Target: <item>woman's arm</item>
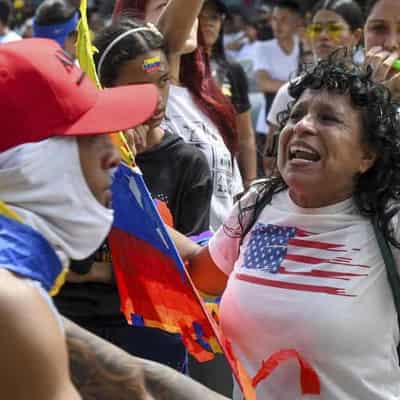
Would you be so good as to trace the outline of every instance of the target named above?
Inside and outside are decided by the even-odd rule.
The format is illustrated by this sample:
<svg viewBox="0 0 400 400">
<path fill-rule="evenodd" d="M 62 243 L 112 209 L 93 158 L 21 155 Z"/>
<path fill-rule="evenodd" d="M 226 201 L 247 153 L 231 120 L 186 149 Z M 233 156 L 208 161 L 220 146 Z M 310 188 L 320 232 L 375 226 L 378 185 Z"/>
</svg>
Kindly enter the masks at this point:
<svg viewBox="0 0 400 400">
<path fill-rule="evenodd" d="M 159 29 L 163 34 L 165 38 L 167 47 L 170 54 L 177 54 L 181 53 L 190 34 L 197 18 L 203 6 L 204 0 L 170 0 L 159 18 L 157 25 Z"/>
<path fill-rule="evenodd" d="M 173 229 L 169 228 L 168 230 L 171 237 L 175 244 L 177 249 L 183 260 L 188 263 L 188 271 L 195 286 L 199 290 L 207 294 L 214 296 L 220 296 L 226 286 L 228 276 L 221 271 L 215 263 L 212 258 L 209 251 L 208 246 L 200 246 L 180 233 Z"/>
<path fill-rule="evenodd" d="M 239 151 L 238 160 L 245 188 L 247 189 L 253 180 L 257 178 L 256 146 L 255 141 L 255 136 L 252 124 L 251 111 L 249 110 L 239 114 L 238 113 L 236 118 L 239 135 Z"/>
</svg>

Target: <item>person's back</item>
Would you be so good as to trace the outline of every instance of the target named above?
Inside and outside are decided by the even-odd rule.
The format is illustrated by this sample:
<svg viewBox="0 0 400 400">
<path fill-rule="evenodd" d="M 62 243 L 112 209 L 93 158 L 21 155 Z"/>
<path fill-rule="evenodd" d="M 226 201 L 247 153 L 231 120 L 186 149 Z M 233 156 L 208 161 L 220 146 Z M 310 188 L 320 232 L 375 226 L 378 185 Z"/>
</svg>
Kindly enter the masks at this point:
<svg viewBox="0 0 400 400">
<path fill-rule="evenodd" d="M 200 150 L 184 142 L 180 136 L 173 133 L 167 132 L 160 143 L 136 155 L 136 161 L 142 172 L 145 181 L 153 197 L 166 202 L 172 214 L 175 229 L 186 235 L 196 235 L 208 230 L 209 226 L 209 210 L 212 188 L 211 176 L 207 161 Z"/>
</svg>

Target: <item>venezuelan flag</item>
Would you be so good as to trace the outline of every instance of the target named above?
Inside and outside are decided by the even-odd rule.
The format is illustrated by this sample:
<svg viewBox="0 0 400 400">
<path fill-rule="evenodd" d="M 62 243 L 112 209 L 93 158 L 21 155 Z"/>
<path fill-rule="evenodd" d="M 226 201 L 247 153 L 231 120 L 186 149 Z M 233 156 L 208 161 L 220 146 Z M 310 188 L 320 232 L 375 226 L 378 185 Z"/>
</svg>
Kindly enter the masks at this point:
<svg viewBox="0 0 400 400">
<path fill-rule="evenodd" d="M 23 223 L 19 216 L 2 202 L 0 202 L 0 267 L 15 273 L 17 275 L 37 281 L 41 283 L 44 289 L 48 291 L 50 295 L 56 295 L 65 280 L 66 274 L 68 269 L 62 266 L 61 262 L 54 250 L 46 239 L 36 231 L 27 225 Z"/>
<path fill-rule="evenodd" d="M 189 352 L 200 361 L 206 361 L 212 359 L 218 346 L 210 318 L 202 302 L 193 287 L 174 245 L 167 232 L 139 171 L 122 164 L 113 177 L 113 206 L 115 214 L 114 225 L 109 237 L 115 275 L 120 294 L 122 311 L 129 323 L 135 326 L 156 327 L 172 333 L 179 333 Z"/>
</svg>

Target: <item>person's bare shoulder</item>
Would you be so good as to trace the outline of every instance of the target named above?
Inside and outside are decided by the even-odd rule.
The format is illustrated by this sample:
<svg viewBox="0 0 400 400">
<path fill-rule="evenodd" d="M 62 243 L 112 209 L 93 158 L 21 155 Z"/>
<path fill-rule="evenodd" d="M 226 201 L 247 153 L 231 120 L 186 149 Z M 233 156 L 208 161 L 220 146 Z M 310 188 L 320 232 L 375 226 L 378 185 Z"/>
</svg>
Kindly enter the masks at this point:
<svg viewBox="0 0 400 400">
<path fill-rule="evenodd" d="M 0 273 L 0 319 L 1 323 L 0 336 L 1 371 L 0 376 L 1 397 L 16 400 L 24 399 L 39 400 L 55 399 L 60 400 L 69 399 L 74 400 L 79 398 L 69 379 L 66 347 L 63 333 L 49 305 L 37 289 L 22 279 L 1 268 Z"/>
</svg>

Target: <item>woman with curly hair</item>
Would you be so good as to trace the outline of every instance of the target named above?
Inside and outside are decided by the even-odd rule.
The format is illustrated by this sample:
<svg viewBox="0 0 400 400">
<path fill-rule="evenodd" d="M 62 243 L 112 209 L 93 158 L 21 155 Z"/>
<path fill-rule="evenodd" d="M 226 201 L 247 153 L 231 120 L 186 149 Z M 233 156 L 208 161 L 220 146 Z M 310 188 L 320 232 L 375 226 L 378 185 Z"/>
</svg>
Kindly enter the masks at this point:
<svg viewBox="0 0 400 400">
<path fill-rule="evenodd" d="M 377 238 L 383 238 L 391 244 L 395 260 L 399 261 L 400 242 L 397 215 L 400 208 L 400 122 L 396 103 L 392 101 L 388 89 L 372 80 L 370 68 L 358 67 L 330 59 L 320 62 L 291 85 L 290 92 L 294 100 L 289 110 L 280 115 L 281 130 L 278 158 L 279 177 L 257 183 L 237 204 L 225 224 L 203 249 L 176 237 L 182 256 L 189 260 L 192 279 L 200 290 L 215 294 L 223 292 L 220 311 L 221 327 L 240 359 L 251 375 L 255 375 L 265 359 L 282 349 L 295 349 L 308 361 L 318 374 L 321 386 L 319 399 L 329 400 L 346 399 L 397 399 L 400 392 L 400 371 L 396 349 L 399 343 L 398 318 L 390 285 Z M 257 399 L 300 399 L 299 370 L 295 363 L 285 362 L 257 387 Z"/>
</svg>

